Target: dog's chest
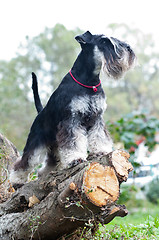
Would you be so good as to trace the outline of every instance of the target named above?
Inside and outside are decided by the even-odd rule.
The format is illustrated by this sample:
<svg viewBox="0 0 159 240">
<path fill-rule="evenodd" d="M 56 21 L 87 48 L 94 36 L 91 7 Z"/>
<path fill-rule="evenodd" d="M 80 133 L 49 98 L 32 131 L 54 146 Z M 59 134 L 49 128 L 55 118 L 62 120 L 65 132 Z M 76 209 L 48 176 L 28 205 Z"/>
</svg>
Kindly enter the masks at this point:
<svg viewBox="0 0 159 240">
<path fill-rule="evenodd" d="M 94 120 L 98 117 L 103 114 L 103 113 L 106 109 L 107 106 L 105 97 L 100 95 L 88 96 L 88 95 L 86 96 L 74 97 L 71 102 L 70 106 L 72 114 L 74 117 L 81 118 L 82 121 L 87 121 L 87 122 L 94 119 Z"/>
</svg>

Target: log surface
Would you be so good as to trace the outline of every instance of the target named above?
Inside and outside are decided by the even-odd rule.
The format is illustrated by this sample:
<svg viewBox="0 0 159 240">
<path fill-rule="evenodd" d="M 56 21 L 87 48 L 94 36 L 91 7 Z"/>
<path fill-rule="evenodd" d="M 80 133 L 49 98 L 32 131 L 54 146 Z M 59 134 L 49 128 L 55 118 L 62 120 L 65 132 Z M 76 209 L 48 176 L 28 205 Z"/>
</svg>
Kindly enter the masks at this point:
<svg viewBox="0 0 159 240">
<path fill-rule="evenodd" d="M 91 163 L 89 169 L 85 171 L 83 180 L 84 190 L 86 195 L 91 202 L 97 206 L 101 207 L 107 205 L 107 203 L 113 202 L 117 200 L 119 196 L 119 183 L 114 170 L 113 167 L 108 166 L 104 166 L 99 163 L 94 162 L 96 163 Z"/>
<path fill-rule="evenodd" d="M 132 169 L 131 165 L 128 161 L 128 155 L 126 152 L 118 150 L 108 154 L 108 155 L 89 156 L 88 161 L 70 169 L 66 169 L 62 171 L 53 171 L 35 181 L 27 183 L 21 188 L 16 191 L 9 200 L 1 204 L 0 205 L 0 240 L 6 240 L 15 239 L 19 240 L 26 239 L 56 239 L 66 234 L 69 234 L 74 231 L 79 227 L 84 227 L 86 223 L 90 223 L 95 226 L 100 222 L 103 224 L 109 223 L 114 217 L 118 216 L 122 217 L 126 216 L 128 212 L 125 206 L 117 205 L 115 201 L 119 198 L 120 183 L 127 180 L 128 174 Z"/>
</svg>

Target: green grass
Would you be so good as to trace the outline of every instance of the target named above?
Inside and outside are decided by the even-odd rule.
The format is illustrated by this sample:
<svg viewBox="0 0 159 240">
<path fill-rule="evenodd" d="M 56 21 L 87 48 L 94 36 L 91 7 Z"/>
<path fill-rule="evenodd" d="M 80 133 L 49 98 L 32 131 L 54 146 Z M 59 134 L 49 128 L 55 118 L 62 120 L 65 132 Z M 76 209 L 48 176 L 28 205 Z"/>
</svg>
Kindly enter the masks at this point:
<svg viewBox="0 0 159 240">
<path fill-rule="evenodd" d="M 122 218 L 121 217 L 117 217 L 106 226 L 109 228 L 109 226 L 117 224 L 117 225 L 130 223 L 133 224 L 140 224 L 144 223 L 146 219 L 150 216 L 154 217 L 159 217 L 159 206 L 151 205 L 149 207 L 145 208 L 138 208 L 132 209 L 130 210 L 128 215 Z"/>
<path fill-rule="evenodd" d="M 101 225 L 98 233 L 101 232 L 98 239 L 116 239 L 120 240 L 124 239 L 140 239 L 138 240 L 145 239 L 155 240 L 159 239 L 159 206 L 157 206 L 149 204 L 149 207 L 142 209 L 144 208 L 139 208 L 133 209 L 136 211 L 131 210 L 130 213 L 126 217 L 122 218 L 117 217 L 110 223 L 103 227 Z M 102 236 L 104 230 L 105 234 L 105 237 L 104 235 Z"/>
<path fill-rule="evenodd" d="M 79 230 L 72 235 L 72 234 L 64 239 L 71 240 L 107 240 L 159 240 L 159 204 L 155 205 L 151 203 L 146 200 L 141 200 L 139 201 L 134 199 L 132 202 L 132 199 L 126 203 L 127 208 L 129 212 L 129 214 L 123 218 L 119 217 L 114 218 L 109 224 L 102 226 L 100 223 L 98 230 L 93 235 L 92 233 L 90 224 L 87 224 L 84 228 Z"/>
<path fill-rule="evenodd" d="M 89 228 L 86 233 L 82 235 L 80 239 L 85 240 L 139 240 L 158 240 L 159 238 L 159 206 L 153 205 L 149 203 L 148 204 L 147 208 L 141 208 L 131 209 L 130 214 L 123 218 L 119 217 L 116 217 L 113 221 L 103 227 L 100 223 L 98 230 L 93 237 Z"/>
<path fill-rule="evenodd" d="M 150 216 L 144 221 L 145 222 L 136 225 L 129 223 L 123 223 L 125 224 L 120 223 L 119 225 L 112 225 L 112 226 L 108 231 L 107 227 L 100 226 L 99 230 L 97 232 L 95 237 L 94 235 L 94 240 L 106 239 L 113 240 L 113 239 L 122 240 L 131 240 L 139 239 L 137 240 L 146 239 L 155 240 L 159 239 L 159 219 L 158 217 L 154 218 Z"/>
</svg>

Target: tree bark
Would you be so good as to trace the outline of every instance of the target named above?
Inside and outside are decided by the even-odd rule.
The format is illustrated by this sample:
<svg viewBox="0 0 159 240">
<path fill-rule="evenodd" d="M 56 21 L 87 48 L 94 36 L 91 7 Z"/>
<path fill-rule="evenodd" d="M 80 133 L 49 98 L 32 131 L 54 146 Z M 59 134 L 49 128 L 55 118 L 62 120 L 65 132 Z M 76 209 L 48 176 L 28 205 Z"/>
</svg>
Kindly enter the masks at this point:
<svg viewBox="0 0 159 240">
<path fill-rule="evenodd" d="M 9 170 L 11 166 L 20 156 L 20 155 L 15 146 L 4 136 L 0 133 L 0 203 L 6 201 L 12 193 L 14 190 L 10 185 L 10 184 L 8 181 L 9 174 Z"/>
<path fill-rule="evenodd" d="M 53 171 L 44 176 L 40 177 L 35 181 L 27 183 L 13 194 L 10 199 L 0 205 L 0 240 L 8 240 L 12 239 L 16 240 L 41 239 L 54 240 L 66 234 L 70 234 L 78 228 L 87 225 L 94 227 L 100 222 L 103 224 L 109 223 L 114 217 L 118 216 L 123 217 L 127 215 L 128 211 L 124 205 L 117 205 L 116 202 L 119 196 L 121 182 L 126 181 L 129 172 L 133 169 L 131 163 L 128 162 L 129 154 L 121 150 L 117 150 L 107 155 L 93 155 L 88 157 L 88 161 L 73 168 L 60 171 Z"/>
</svg>

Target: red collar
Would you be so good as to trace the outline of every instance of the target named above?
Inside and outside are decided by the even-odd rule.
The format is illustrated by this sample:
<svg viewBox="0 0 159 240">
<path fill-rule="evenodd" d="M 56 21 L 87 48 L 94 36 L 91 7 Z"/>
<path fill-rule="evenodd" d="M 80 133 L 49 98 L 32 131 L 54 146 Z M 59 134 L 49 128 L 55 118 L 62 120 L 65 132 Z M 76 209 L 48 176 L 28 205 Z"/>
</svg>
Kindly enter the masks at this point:
<svg viewBox="0 0 159 240">
<path fill-rule="evenodd" d="M 94 92 L 97 92 L 97 87 L 101 85 L 101 79 L 99 83 L 100 84 L 98 84 L 95 86 L 88 86 L 83 84 L 78 81 L 77 81 L 76 77 L 75 79 L 71 72 L 71 69 L 69 72 L 74 81 L 76 82 L 80 85 L 87 88 L 92 88 Z"/>
</svg>

